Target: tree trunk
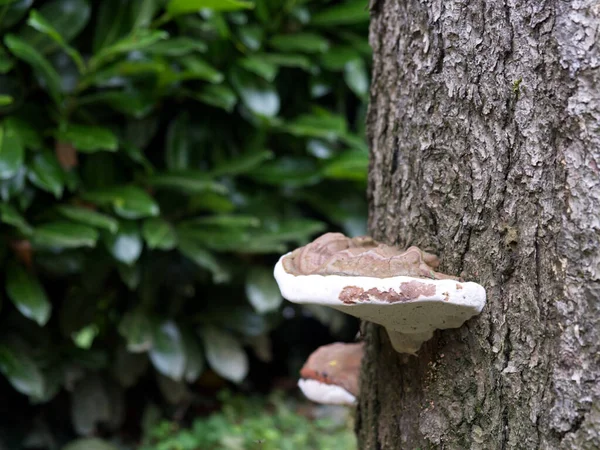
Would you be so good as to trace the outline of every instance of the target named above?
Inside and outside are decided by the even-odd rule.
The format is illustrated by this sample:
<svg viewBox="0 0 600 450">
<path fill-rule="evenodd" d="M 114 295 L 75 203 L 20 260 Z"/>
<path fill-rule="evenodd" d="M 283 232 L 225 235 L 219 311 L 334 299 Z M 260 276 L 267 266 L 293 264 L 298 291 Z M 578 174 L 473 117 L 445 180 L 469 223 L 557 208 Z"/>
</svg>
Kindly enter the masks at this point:
<svg viewBox="0 0 600 450">
<path fill-rule="evenodd" d="M 594 44 L 600 23 L 600 5 L 594 1 L 401 0 L 372 0 L 371 44 L 375 53 L 368 124 L 371 155 L 369 193 L 371 234 L 381 241 L 406 247 L 413 244 L 441 256 L 441 270 L 487 287 L 487 304 L 482 313 L 459 329 L 439 331 L 414 357 L 393 352 L 384 330 L 374 324 L 364 324 L 367 352 L 363 366 L 357 422 L 360 449 L 600 449 L 600 63 L 600 47 Z"/>
</svg>

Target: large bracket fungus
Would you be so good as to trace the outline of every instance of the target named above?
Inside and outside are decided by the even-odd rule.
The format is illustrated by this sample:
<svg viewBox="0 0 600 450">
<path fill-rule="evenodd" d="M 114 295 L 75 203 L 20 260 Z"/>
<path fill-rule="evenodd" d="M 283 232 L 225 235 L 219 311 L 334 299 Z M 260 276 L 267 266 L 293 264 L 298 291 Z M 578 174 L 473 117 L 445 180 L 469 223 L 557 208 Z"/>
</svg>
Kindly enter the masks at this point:
<svg viewBox="0 0 600 450">
<path fill-rule="evenodd" d="M 422 343 L 430 339 L 436 329 L 458 328 L 468 319 L 480 313 L 486 302 L 485 288 L 473 282 L 464 282 L 458 278 L 436 272 L 439 261 L 436 256 L 412 247 L 404 251 L 375 241 L 369 237 L 348 238 L 340 233 L 327 233 L 309 244 L 282 256 L 275 267 L 274 275 L 284 298 L 294 303 L 325 305 L 362 319 L 383 325 L 386 329 L 395 350 L 402 353 L 416 354 Z"/>
</svg>

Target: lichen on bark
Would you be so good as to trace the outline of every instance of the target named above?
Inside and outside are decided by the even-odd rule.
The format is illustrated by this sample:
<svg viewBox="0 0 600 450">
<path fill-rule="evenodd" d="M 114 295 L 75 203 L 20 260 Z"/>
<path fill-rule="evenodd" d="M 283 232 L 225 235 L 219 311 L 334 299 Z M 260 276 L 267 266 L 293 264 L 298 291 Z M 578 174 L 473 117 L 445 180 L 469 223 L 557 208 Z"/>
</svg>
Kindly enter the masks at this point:
<svg viewBox="0 0 600 450">
<path fill-rule="evenodd" d="M 384 332 L 375 325 L 364 324 L 366 344 L 357 427 L 361 449 L 411 449 L 422 448 L 467 449 L 600 449 L 600 228 L 600 51 L 595 43 L 600 24 L 600 9 L 593 1 L 498 1 L 381 0 L 372 3 L 371 43 L 375 52 L 368 127 L 371 158 L 369 190 L 371 236 L 383 242 L 404 247 L 414 245 L 441 256 L 443 272 L 460 274 L 487 287 L 488 303 L 482 314 L 459 329 L 441 331 L 420 350 L 418 357 L 399 355 L 392 350 Z"/>
</svg>

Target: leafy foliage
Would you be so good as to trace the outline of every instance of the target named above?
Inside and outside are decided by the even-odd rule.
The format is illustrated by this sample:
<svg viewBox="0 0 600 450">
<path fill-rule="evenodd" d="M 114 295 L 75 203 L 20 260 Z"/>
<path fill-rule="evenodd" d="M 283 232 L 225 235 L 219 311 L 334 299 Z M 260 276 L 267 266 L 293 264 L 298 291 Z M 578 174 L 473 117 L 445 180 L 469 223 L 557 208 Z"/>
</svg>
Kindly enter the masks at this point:
<svg viewBox="0 0 600 450">
<path fill-rule="evenodd" d="M 224 402 L 222 410 L 205 418 L 197 418 L 190 428 L 180 428 L 176 423 L 166 422 L 160 423 L 151 430 L 140 450 L 236 450 L 240 449 L 281 450 L 312 449 L 329 450 L 351 450 L 357 448 L 354 434 L 348 423 L 338 423 L 332 417 L 312 420 L 299 414 L 276 393 L 266 401 L 259 398 L 244 398 L 224 392 L 220 395 Z"/>
<path fill-rule="evenodd" d="M 278 255 L 332 227 L 354 235 L 364 232 L 367 151 L 362 127 L 367 91 L 369 50 L 365 40 L 368 15 L 364 1 L 196 0 L 48 0 L 0 0 L 0 230 L 4 236 L 0 258 L 6 295 L 0 313 L 0 370 L 14 388 L 35 402 L 47 402 L 68 386 L 79 433 L 91 435 L 98 423 L 111 416 L 110 428 L 119 427 L 118 414 L 92 412 L 83 395 L 112 406 L 122 402 L 124 389 L 133 385 L 150 366 L 176 384 L 195 382 L 206 366 L 234 383 L 243 380 L 249 371 L 245 347 L 258 338 L 264 339 L 281 318 L 277 311 L 282 300 L 268 275 Z"/>
</svg>

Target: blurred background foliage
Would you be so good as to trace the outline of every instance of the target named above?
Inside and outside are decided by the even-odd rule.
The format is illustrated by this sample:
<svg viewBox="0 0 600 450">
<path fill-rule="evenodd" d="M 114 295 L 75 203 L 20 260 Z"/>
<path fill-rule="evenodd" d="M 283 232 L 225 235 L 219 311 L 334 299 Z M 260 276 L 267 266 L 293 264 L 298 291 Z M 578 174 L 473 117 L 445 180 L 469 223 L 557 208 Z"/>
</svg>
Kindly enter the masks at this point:
<svg viewBox="0 0 600 450">
<path fill-rule="evenodd" d="M 240 391 L 270 390 L 277 375 L 294 377 L 309 351 L 333 336 L 349 339 L 356 331 L 355 324 L 330 311 L 284 306 L 271 272 L 279 255 L 330 229 L 357 236 L 366 232 L 366 181 L 368 158 L 364 132 L 370 53 L 367 41 L 368 13 L 365 1 L 279 0 L 0 0 L 0 257 L 4 286 L 0 301 L 0 392 L 3 398 L 0 420 L 12 434 L 11 449 L 29 440 L 29 448 L 53 448 L 70 435 L 91 436 L 114 433 L 140 421 L 150 405 L 159 404 L 169 418 L 179 417 L 199 402 L 198 392 L 234 383 Z M 328 331 L 307 331 L 305 320 L 326 324 Z"/>
</svg>

